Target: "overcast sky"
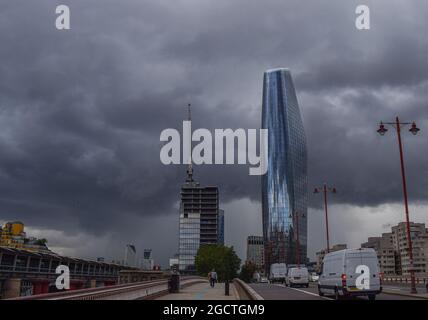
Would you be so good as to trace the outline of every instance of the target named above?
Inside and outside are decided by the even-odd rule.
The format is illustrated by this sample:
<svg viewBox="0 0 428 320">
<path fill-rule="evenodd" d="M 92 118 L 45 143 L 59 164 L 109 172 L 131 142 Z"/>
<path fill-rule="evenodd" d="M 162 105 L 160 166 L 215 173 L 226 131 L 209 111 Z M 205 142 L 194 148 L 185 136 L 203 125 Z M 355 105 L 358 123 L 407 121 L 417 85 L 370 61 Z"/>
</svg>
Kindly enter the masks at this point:
<svg viewBox="0 0 428 320">
<path fill-rule="evenodd" d="M 308 141 L 310 189 L 326 181 L 338 188 L 338 194 L 331 197 L 331 242 L 357 246 L 371 236 L 388 231 L 389 225 L 404 219 L 396 135 L 391 129 L 383 139 L 375 133 L 379 120 L 392 121 L 396 115 L 407 121 L 416 121 L 422 132 L 416 136 L 404 131 L 403 136 L 412 220 L 428 223 L 428 163 L 427 159 L 428 97 L 428 3 L 416 0 L 345 1 L 341 0 L 215 0 L 150 0 L 61 0 L 1 0 L 0 8 L 0 221 L 21 220 L 28 226 L 27 234 L 47 238 L 51 248 L 63 254 L 89 258 L 123 259 L 125 243 L 135 243 L 138 252 L 151 247 L 156 261 L 164 265 L 177 250 L 179 190 L 185 178 L 185 166 L 163 166 L 159 160 L 160 132 L 166 128 L 180 128 L 189 101 L 193 104 L 193 128 L 260 128 L 263 72 L 272 67 L 288 67 L 292 72 Z M 250 234 L 261 234 L 260 177 L 248 176 L 248 166 L 214 166 L 194 166 L 195 178 L 202 184 L 219 186 L 226 217 L 226 243 L 235 246 L 241 258 L 245 260 L 245 238 Z M 321 197 L 310 194 L 308 245 L 310 257 L 325 244 Z M 371 12 L 371 31 L 360 31 L 355 28 L 355 7 L 363 3 L 369 5 Z M 55 6 L 66 3 L 71 8 L 71 30 L 60 31 L 55 28 Z"/>
</svg>

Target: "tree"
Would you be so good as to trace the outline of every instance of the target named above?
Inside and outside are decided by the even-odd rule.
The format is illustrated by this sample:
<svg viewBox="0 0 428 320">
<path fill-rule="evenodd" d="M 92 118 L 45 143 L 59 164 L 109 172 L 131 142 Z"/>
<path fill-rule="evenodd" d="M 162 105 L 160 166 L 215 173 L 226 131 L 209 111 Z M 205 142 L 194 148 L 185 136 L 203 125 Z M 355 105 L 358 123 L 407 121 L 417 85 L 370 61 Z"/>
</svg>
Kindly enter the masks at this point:
<svg viewBox="0 0 428 320">
<path fill-rule="evenodd" d="M 250 280 L 252 279 L 254 274 L 257 270 L 257 266 L 252 263 L 248 261 L 242 266 L 239 276 L 240 279 L 248 283 L 252 281 Z"/>
<path fill-rule="evenodd" d="M 195 266 L 198 274 L 205 277 L 209 274 L 208 273 L 214 269 L 217 273 L 219 281 L 231 280 L 237 276 L 237 272 L 239 269 L 241 261 L 234 251 L 233 247 L 229 247 L 221 245 L 202 245 L 199 249 L 195 258 Z"/>
<path fill-rule="evenodd" d="M 45 246 L 47 242 L 47 239 L 43 238 L 41 239 L 37 239 L 35 242 L 36 245 Z"/>
</svg>

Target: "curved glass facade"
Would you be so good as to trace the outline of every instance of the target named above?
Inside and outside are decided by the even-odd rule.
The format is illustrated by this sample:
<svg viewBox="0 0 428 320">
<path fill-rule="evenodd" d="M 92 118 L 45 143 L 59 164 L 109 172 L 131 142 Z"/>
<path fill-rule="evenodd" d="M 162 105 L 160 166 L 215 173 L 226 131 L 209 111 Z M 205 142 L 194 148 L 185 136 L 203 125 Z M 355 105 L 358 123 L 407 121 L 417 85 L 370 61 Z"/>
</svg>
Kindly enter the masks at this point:
<svg viewBox="0 0 428 320">
<path fill-rule="evenodd" d="M 262 199 L 263 221 L 263 232 L 265 243 L 265 255 L 266 269 L 269 270 L 271 263 L 280 263 L 295 264 L 297 259 L 296 246 L 297 234 L 299 234 L 300 252 L 300 262 L 305 263 L 307 255 L 307 199 L 308 193 L 307 184 L 307 152 L 305 135 L 293 82 L 289 70 L 281 68 L 269 70 L 264 73 L 262 117 L 262 129 L 268 129 L 268 164 L 267 173 L 262 176 Z M 294 225 L 297 221 L 291 217 L 293 213 L 298 213 L 298 233 Z"/>
</svg>

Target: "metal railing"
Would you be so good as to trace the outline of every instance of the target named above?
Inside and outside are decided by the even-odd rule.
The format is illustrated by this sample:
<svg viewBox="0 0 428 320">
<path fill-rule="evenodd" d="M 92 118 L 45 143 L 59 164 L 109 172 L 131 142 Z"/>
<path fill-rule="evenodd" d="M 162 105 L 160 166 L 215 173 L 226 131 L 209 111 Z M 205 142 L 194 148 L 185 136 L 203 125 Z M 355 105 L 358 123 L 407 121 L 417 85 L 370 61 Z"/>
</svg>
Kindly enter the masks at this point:
<svg viewBox="0 0 428 320">
<path fill-rule="evenodd" d="M 382 280 L 386 283 L 409 283 L 411 282 L 411 278 L 410 277 L 402 276 L 384 276 Z M 415 282 L 418 284 L 428 284 L 428 276 L 426 277 L 417 277 L 415 278 Z"/>
<path fill-rule="evenodd" d="M 66 291 L 28 296 L 9 299 L 10 300 L 101 300 L 120 299 L 120 295 L 125 300 L 142 299 L 149 298 L 154 295 L 158 296 L 168 293 L 168 279 L 159 280 L 145 281 L 137 283 L 131 283 L 104 287 L 100 287 Z M 181 278 L 181 285 L 185 286 L 198 283 L 202 281 L 206 282 L 206 278 L 187 276 Z"/>
</svg>

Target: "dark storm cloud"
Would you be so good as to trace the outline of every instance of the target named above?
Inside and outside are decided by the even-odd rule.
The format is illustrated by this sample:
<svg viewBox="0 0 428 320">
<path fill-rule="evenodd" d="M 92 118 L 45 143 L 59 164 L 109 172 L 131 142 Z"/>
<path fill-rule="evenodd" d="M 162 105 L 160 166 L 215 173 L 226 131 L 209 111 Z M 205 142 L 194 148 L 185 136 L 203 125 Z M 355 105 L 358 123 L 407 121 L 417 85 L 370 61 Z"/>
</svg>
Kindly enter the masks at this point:
<svg viewBox="0 0 428 320">
<path fill-rule="evenodd" d="M 150 232 L 149 218 L 162 216 L 175 223 L 180 186 L 186 173 L 183 166 L 163 166 L 159 160 L 159 133 L 167 127 L 181 129 L 181 121 L 186 115 L 185 106 L 190 101 L 193 105 L 194 128 L 256 128 L 260 126 L 261 92 L 263 70 L 284 65 L 292 70 L 308 139 L 310 187 L 328 180 L 340 190 L 334 201 L 352 205 L 373 205 L 401 201 L 398 155 L 393 132 L 382 139 L 375 132 L 378 120 L 392 120 L 396 114 L 407 120 L 417 120 L 423 131 L 416 138 L 408 134 L 404 137 L 410 193 L 413 200 L 426 200 L 428 189 L 426 176 L 428 172 L 425 131 L 428 126 L 427 106 L 428 94 L 428 40 L 425 35 L 428 6 L 419 1 L 368 1 L 372 11 L 372 31 L 357 31 L 354 26 L 356 1 L 243 1 L 83 1 L 67 1 L 72 11 L 72 30 L 58 32 L 54 27 L 56 1 L 3 1 L 0 5 L 0 146 L 0 204 L 2 219 L 21 219 L 34 226 L 60 229 L 70 233 L 85 232 L 97 235 L 116 232 L 123 241 L 138 241 Z M 260 196 L 259 178 L 248 176 L 248 168 L 243 166 L 195 166 L 195 174 L 200 183 L 220 186 L 222 202 L 247 197 L 258 201 Z M 164 236 L 170 247 L 175 245 L 176 229 L 171 227 L 171 234 Z M 164 256 L 175 252 L 166 245 L 160 250 Z M 321 202 L 311 197 L 313 207 Z"/>
</svg>

